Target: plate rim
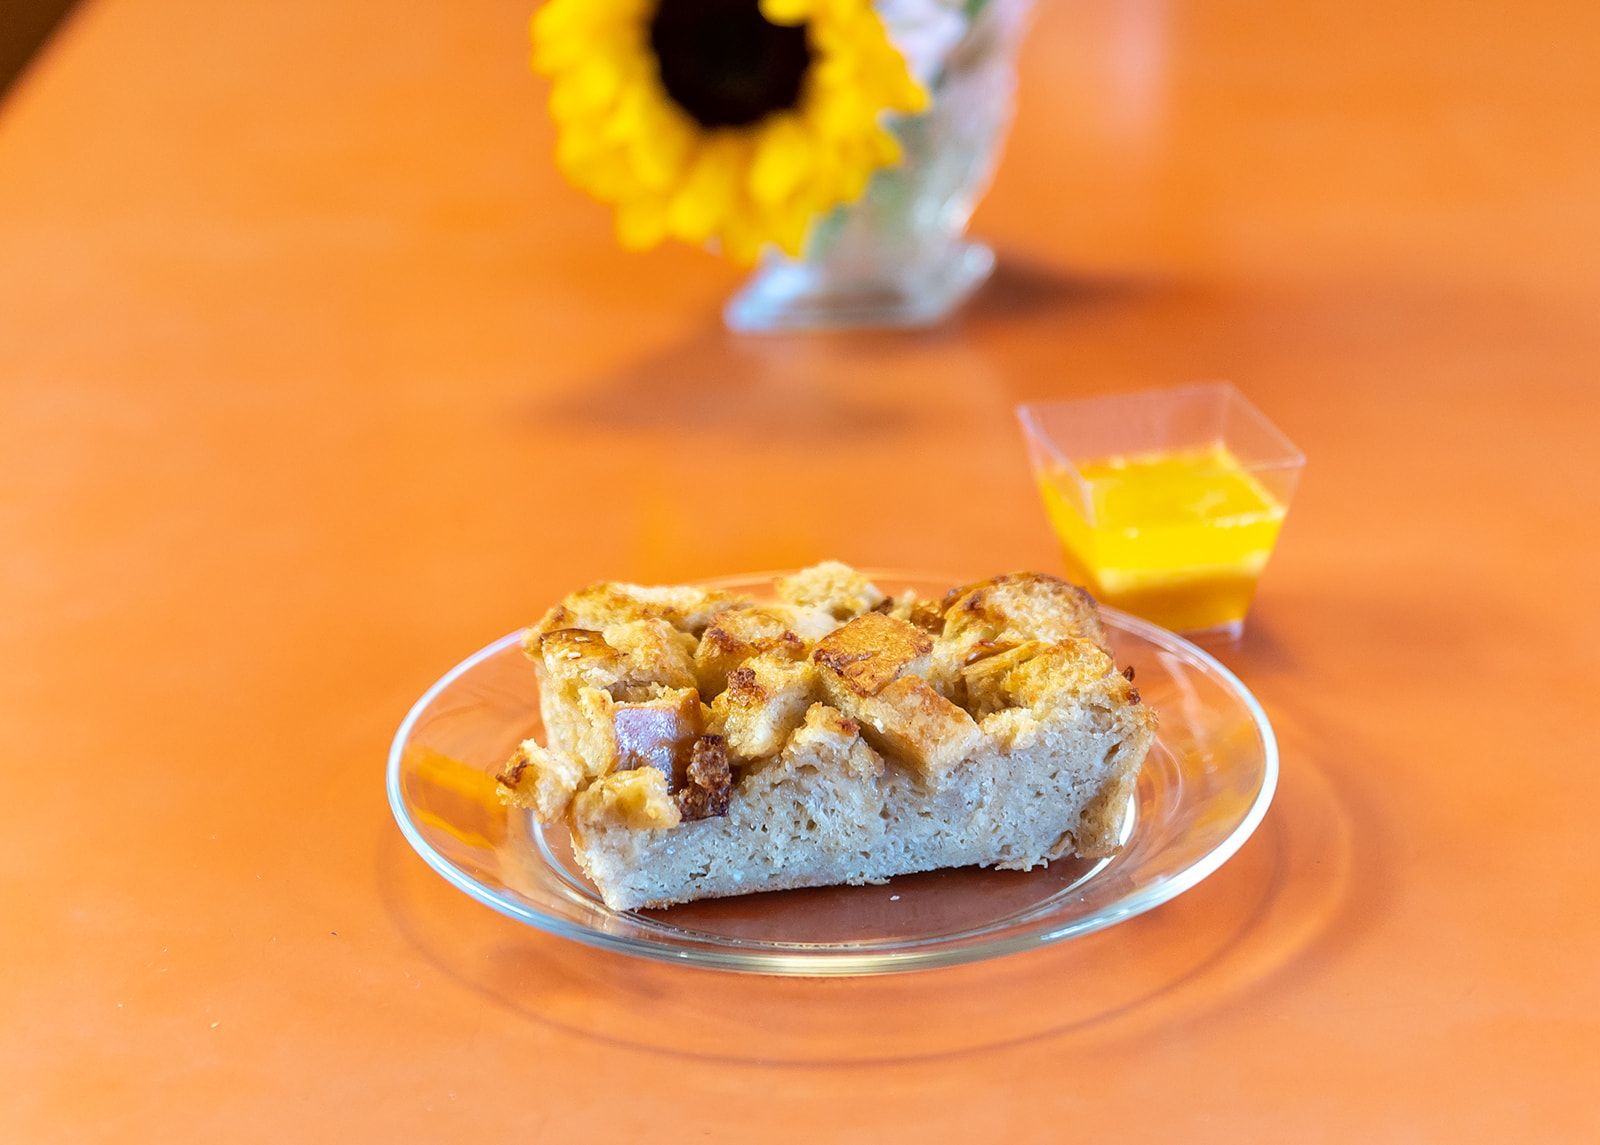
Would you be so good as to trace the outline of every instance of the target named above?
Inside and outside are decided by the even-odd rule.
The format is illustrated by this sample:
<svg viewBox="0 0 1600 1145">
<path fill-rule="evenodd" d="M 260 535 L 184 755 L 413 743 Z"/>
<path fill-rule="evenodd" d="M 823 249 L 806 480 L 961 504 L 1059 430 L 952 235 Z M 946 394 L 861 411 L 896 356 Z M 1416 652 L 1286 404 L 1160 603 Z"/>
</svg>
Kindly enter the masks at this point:
<svg viewBox="0 0 1600 1145">
<path fill-rule="evenodd" d="M 467 656 L 442 675 L 411 706 L 391 741 L 386 762 L 386 788 L 390 810 L 407 842 L 434 872 L 475 901 L 539 931 L 618 953 L 673 964 L 721 971 L 811 977 L 855 976 L 957 966 L 1086 936 L 1145 913 L 1192 889 L 1233 857 L 1261 824 L 1277 790 L 1280 764 L 1276 734 L 1260 702 L 1235 673 L 1198 645 L 1149 621 L 1097 602 L 1097 609 L 1117 627 L 1141 637 L 1158 648 L 1179 655 L 1216 674 L 1243 703 L 1263 741 L 1262 784 L 1249 808 L 1231 832 L 1207 853 L 1170 878 L 1135 891 L 1114 908 L 1062 925 L 950 946 L 892 952 L 880 951 L 851 953 L 846 947 L 831 951 L 826 944 L 795 953 L 756 948 L 724 948 L 711 944 L 672 948 L 653 940 L 616 935 L 533 910 L 483 885 L 440 853 L 425 837 L 406 809 L 401 782 L 404 750 L 415 724 L 437 696 L 467 672 L 522 641 L 526 628 L 516 629 Z M 871 579 L 967 583 L 963 578 L 918 571 L 873 568 L 860 570 Z M 723 585 L 786 575 L 791 569 L 710 578 L 699 583 Z"/>
</svg>

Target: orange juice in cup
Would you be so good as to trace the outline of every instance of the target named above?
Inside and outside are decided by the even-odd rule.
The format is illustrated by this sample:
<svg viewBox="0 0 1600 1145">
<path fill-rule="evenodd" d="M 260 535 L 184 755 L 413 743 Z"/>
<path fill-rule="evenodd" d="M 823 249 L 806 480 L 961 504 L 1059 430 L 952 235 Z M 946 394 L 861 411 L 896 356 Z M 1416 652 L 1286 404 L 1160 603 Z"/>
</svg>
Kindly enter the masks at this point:
<svg viewBox="0 0 1600 1145">
<path fill-rule="evenodd" d="M 1274 547 L 1304 460 L 1297 450 L 1229 385 L 1204 385 L 1107 398 L 1033 404 L 1018 409 L 1049 519 L 1062 544 L 1069 577 L 1085 585 L 1100 601 L 1181 632 L 1240 631 L 1262 571 Z"/>
</svg>

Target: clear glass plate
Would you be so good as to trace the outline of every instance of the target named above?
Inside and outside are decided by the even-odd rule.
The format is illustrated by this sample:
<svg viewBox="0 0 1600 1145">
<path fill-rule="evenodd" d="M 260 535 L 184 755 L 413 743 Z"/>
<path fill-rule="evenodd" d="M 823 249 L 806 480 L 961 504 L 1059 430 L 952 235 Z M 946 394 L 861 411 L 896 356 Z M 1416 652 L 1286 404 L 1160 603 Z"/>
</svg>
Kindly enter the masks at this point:
<svg viewBox="0 0 1600 1145">
<path fill-rule="evenodd" d="M 431 867 L 466 894 L 512 918 L 560 936 L 634 955 L 713 968 L 777 974 L 825 976 L 885 973 L 974 961 L 1087 934 L 1148 911 L 1197 884 L 1233 855 L 1261 821 L 1277 783 L 1277 751 L 1273 732 L 1259 704 L 1231 672 L 1191 643 L 1138 618 L 1105 608 L 1103 614 L 1118 664 L 1135 666 L 1139 691 L 1160 717 L 1158 739 L 1145 764 L 1123 828 L 1125 846 L 1109 860 L 1060 860 L 1030 873 L 969 868 L 898 877 L 881 886 L 805 889 L 686 904 L 663 910 L 616 912 L 607 908 L 577 866 L 565 828 L 541 825 L 497 801 L 493 777 L 519 741 L 540 733 L 537 678 L 514 632 L 470 656 L 426 691 L 401 724 L 389 754 L 387 782 L 391 808 L 406 838 Z M 922 574 L 872 572 L 883 590 L 940 596 L 954 581 Z M 715 582 L 759 597 L 770 592 L 772 573 Z"/>
</svg>

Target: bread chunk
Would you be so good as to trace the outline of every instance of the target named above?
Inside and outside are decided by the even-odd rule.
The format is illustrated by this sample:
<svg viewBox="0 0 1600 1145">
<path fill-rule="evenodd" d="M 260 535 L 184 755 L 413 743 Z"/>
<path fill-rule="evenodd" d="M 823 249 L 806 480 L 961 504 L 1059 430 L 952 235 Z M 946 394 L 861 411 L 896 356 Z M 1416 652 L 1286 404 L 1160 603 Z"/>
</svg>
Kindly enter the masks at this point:
<svg viewBox="0 0 1600 1145">
<path fill-rule="evenodd" d="M 659 619 L 684 632 L 698 635 L 716 614 L 728 608 L 750 603 L 749 598 L 703 586 L 643 586 L 620 582 L 601 582 L 571 594 L 549 612 L 531 629 L 530 636 L 537 637 L 555 629 L 576 628 L 600 630 L 612 625 L 647 619 Z"/>
<path fill-rule="evenodd" d="M 695 688 L 690 646 L 693 640 L 659 619 L 617 623 L 604 631 L 562 627 L 528 639 L 524 644 L 542 667 L 541 709 L 550 747 L 579 755 L 592 775 L 603 774 L 615 765 L 612 702 L 652 701 L 665 690 Z"/>
<path fill-rule="evenodd" d="M 1015 692 L 1007 686 L 1011 671 L 1028 660 L 1053 646 L 1043 641 L 1027 641 L 993 653 L 965 659 L 956 665 L 947 691 L 977 718 L 1017 705 Z"/>
<path fill-rule="evenodd" d="M 876 608 L 886 601 L 885 595 L 863 575 L 849 566 L 837 561 L 826 561 L 776 581 L 775 588 L 780 599 L 793 604 L 823 609 L 839 620 L 847 620 Z"/>
<path fill-rule="evenodd" d="M 1104 648 L 1107 640 L 1092 598 L 1085 590 L 1059 578 L 1039 573 L 1012 573 L 953 589 L 942 602 L 945 621 L 942 637 L 948 641 L 968 646 L 982 642 L 1015 644 L 1030 640 L 1058 641 L 1069 637 L 1088 640 Z"/>
<path fill-rule="evenodd" d="M 1052 576 L 1019 572 L 955 588 L 938 602 L 906 594 L 892 601 L 856 569 L 829 561 L 774 582 L 775 599 L 759 601 L 704 587 L 601 584 L 573 593 L 529 632 L 526 645 L 540 679 L 546 741 L 522 743 L 499 775 L 501 799 L 547 822 L 563 821 L 571 828 L 576 856 L 610 908 L 633 909 L 761 890 L 880 881 L 904 873 L 973 864 L 1025 870 L 1067 854 L 1096 857 L 1113 854 L 1142 761 L 1154 739 L 1156 718 L 1114 662 L 1092 601 L 1080 590 Z"/>
<path fill-rule="evenodd" d="M 704 718 L 698 694 L 693 688 L 666 690 L 656 699 L 615 704 L 612 710 L 612 724 L 616 750 L 615 769 L 619 771 L 647 767 L 660 771 L 674 788 L 683 782 L 695 743 L 704 733 Z"/>
<path fill-rule="evenodd" d="M 851 621 L 818 643 L 812 657 L 828 678 L 837 678 L 843 687 L 861 696 L 875 696 L 891 683 L 907 675 L 926 674 L 934 643 L 927 634 L 908 622 L 878 613 L 867 613 Z"/>
<path fill-rule="evenodd" d="M 627 700 L 649 694 L 650 687 L 692 688 L 697 686 L 692 660 L 693 638 L 679 632 L 664 620 L 648 619 L 613 624 L 602 631 L 582 629 L 556 629 L 539 637 L 538 651 L 552 680 L 574 687 L 596 687 L 611 693 L 613 698 Z"/>
<path fill-rule="evenodd" d="M 522 743 L 504 769 L 496 777 L 502 803 L 534 811 L 542 821 L 550 821 L 564 815 L 579 786 L 586 777 L 583 761 L 571 753 L 549 749 L 529 740 Z"/>
<path fill-rule="evenodd" d="M 1040 715 L 1061 704 L 1074 703 L 1111 708 L 1139 705 L 1140 700 L 1130 680 L 1117 670 L 1111 656 L 1100 646 L 1083 639 L 1068 639 L 1040 647 L 1020 659 L 1000 680 L 999 701 L 1006 706 L 1026 707 Z"/>
<path fill-rule="evenodd" d="M 945 610 L 942 602 L 919 598 L 909 591 L 900 597 L 889 610 L 888 615 L 907 622 L 935 637 L 943 634 L 945 619 Z"/>
<path fill-rule="evenodd" d="M 609 626 L 603 630 L 604 640 L 622 654 L 627 669 L 622 685 L 635 691 L 653 684 L 673 688 L 695 688 L 697 684 L 692 659 L 697 644 L 693 636 L 676 629 L 661 619 L 643 619 Z M 631 698 L 618 694 L 617 699 Z"/>
<path fill-rule="evenodd" d="M 970 681 L 984 674 L 973 666 L 986 658 L 1016 652 L 1038 642 L 1053 643 L 1069 639 L 1082 639 L 1104 648 L 1107 640 L 1093 601 L 1084 590 L 1055 577 L 1036 573 L 1013 573 L 953 589 L 941 602 L 942 626 L 928 677 L 940 692 L 960 704 L 969 705 L 967 691 Z M 978 709 L 984 707 L 981 695 L 970 702 Z"/>
<path fill-rule="evenodd" d="M 825 700 L 861 726 L 862 734 L 878 751 L 935 781 L 978 751 L 983 734 L 971 715 L 939 694 L 926 680 L 912 675 L 894 680 L 872 695 L 864 695 L 837 675 L 826 670 L 820 672 Z"/>
<path fill-rule="evenodd" d="M 712 730 L 724 738 L 728 754 L 737 761 L 748 762 L 776 754 L 806 717 L 807 711 L 820 694 L 816 667 L 808 660 L 793 661 L 781 652 L 769 652 L 756 656 L 733 671 L 728 680 L 728 687 L 712 701 L 710 723 Z"/>
<path fill-rule="evenodd" d="M 608 827 L 621 827 L 631 830 L 657 831 L 678 826 L 682 821 L 681 811 L 669 795 L 667 779 L 655 768 L 640 768 L 635 770 L 615 772 L 598 779 L 575 797 L 572 810 L 576 838 L 581 839 Z"/>
<path fill-rule="evenodd" d="M 720 613 L 706 628 L 694 653 L 694 668 L 700 688 L 706 695 L 715 695 L 727 686 L 729 674 L 752 657 L 764 652 L 777 652 L 791 659 L 800 659 L 808 653 L 813 643 L 837 627 L 837 622 L 826 611 L 806 606 L 775 604 L 732 609 Z"/>
<path fill-rule="evenodd" d="M 569 628 L 549 631 L 530 644 L 530 649 L 542 658 L 549 677 L 553 682 L 574 688 L 593 687 L 608 691 L 621 680 L 627 670 L 623 655 L 607 641 L 601 631 Z"/>
</svg>

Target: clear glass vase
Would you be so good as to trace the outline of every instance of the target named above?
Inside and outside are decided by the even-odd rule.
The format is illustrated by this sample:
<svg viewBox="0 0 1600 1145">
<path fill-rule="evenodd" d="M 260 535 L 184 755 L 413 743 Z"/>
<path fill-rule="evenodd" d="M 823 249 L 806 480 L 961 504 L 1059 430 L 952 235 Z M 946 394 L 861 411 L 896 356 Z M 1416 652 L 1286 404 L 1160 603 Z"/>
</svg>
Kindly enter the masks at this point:
<svg viewBox="0 0 1600 1145">
<path fill-rule="evenodd" d="M 892 37 L 931 96 L 929 111 L 891 123 L 905 153 L 900 165 L 877 172 L 862 199 L 816 222 L 801 259 L 771 254 L 725 308 L 726 322 L 737 331 L 924 326 L 945 318 L 987 279 L 995 263 L 989 247 L 964 238 L 970 215 L 992 176 L 1013 114 L 1017 52 L 1033 0 L 879 0 L 876 6 Z"/>
</svg>

